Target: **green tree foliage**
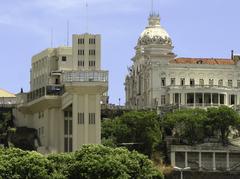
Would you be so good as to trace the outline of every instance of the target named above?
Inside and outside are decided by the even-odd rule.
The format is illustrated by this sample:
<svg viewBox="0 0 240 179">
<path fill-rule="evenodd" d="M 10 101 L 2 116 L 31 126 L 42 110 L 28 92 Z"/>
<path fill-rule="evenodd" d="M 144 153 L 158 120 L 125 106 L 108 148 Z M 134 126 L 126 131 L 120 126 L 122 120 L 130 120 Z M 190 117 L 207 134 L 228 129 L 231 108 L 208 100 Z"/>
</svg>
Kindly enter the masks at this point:
<svg viewBox="0 0 240 179">
<path fill-rule="evenodd" d="M 188 144 L 200 143 L 206 138 L 215 137 L 219 137 L 217 134 L 220 133 L 220 140 L 224 144 L 226 144 L 230 132 L 230 128 L 235 128 L 240 125 L 239 115 L 234 109 L 224 106 L 217 108 L 210 108 L 206 110 L 200 109 L 185 109 L 166 114 L 166 115 L 162 121 L 162 125 L 164 129 L 166 135 L 170 134 L 181 138 L 187 140 Z"/>
<path fill-rule="evenodd" d="M 150 156 L 161 142 L 162 136 L 159 118 L 155 112 L 143 111 L 134 111 L 125 113 L 121 116 L 114 119 L 108 119 L 102 122 L 102 138 L 110 140 L 117 145 L 121 145 L 123 143 L 135 143 L 133 149 Z"/>
<path fill-rule="evenodd" d="M 225 106 L 222 106 L 218 108 L 210 108 L 207 110 L 208 120 L 207 122 L 210 127 L 211 125 L 211 130 L 214 131 L 216 131 L 220 133 L 220 138 L 222 142 L 224 145 L 227 144 L 230 131 L 230 127 L 233 129 L 237 127 L 240 123 L 240 118 L 238 113 L 233 109 Z"/>
<path fill-rule="evenodd" d="M 10 148 L 8 149 L 0 148 L 0 178 L 5 179 L 20 179 L 24 178 L 39 179 L 46 179 L 51 178 L 50 176 L 52 172 L 52 169 L 50 161 L 46 158 L 40 154 L 36 152 L 31 152 L 23 151 L 20 149 Z"/>
<path fill-rule="evenodd" d="M 204 122 L 207 117 L 206 111 L 202 109 L 184 109 L 182 110 L 176 111 L 172 113 L 168 113 L 162 123 L 165 128 L 165 131 L 171 131 L 175 128 L 175 132 L 179 137 L 187 140 L 189 144 L 194 144 L 194 143 L 203 141 L 204 137 Z"/>
<path fill-rule="evenodd" d="M 112 148 L 101 145 L 85 145 L 77 151 L 72 153 L 52 154 L 48 155 L 47 157 L 35 152 L 30 152 L 12 148 L 0 148 L 0 179 L 20 179 L 24 178 L 35 179 L 126 179 L 130 178 L 141 179 L 162 179 L 163 177 L 160 171 L 155 168 L 150 160 L 145 156 L 136 152 L 136 151 L 131 152 L 124 148 Z"/>
</svg>

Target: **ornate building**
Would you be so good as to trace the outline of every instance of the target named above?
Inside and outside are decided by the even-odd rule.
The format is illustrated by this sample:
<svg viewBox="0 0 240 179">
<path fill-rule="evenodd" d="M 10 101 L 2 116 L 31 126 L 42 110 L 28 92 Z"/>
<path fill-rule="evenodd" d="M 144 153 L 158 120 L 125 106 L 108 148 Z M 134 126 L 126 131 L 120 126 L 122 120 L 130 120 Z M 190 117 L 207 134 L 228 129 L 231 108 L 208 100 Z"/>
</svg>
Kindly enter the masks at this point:
<svg viewBox="0 0 240 179">
<path fill-rule="evenodd" d="M 100 35 L 94 35 L 86 33 L 81 35 L 73 35 L 72 47 L 49 48 L 33 56 L 32 61 L 32 65 L 30 77 L 30 92 L 26 93 L 21 93 L 17 95 L 17 110 L 16 114 L 17 122 L 17 126 L 24 126 L 37 129 L 41 144 L 37 150 L 43 153 L 60 152 L 69 152 L 77 150 L 82 144 L 97 143 L 101 143 L 101 137 L 100 103 L 103 92 L 104 93 L 108 90 L 108 71 L 101 70 L 101 40 Z"/>
<path fill-rule="evenodd" d="M 149 24 L 142 33 L 139 38 L 135 48 L 136 52 L 135 56 L 132 58 L 133 64 L 129 69 L 129 73 L 126 77 L 125 83 L 126 101 L 126 107 L 134 109 L 163 107 L 169 105 L 175 105 L 179 107 L 203 107 L 224 105 L 235 106 L 240 105 L 240 65 L 239 56 L 232 54 L 231 58 L 227 59 L 207 58 L 176 58 L 176 56 L 173 52 L 173 46 L 172 41 L 169 35 L 161 25 L 159 15 L 155 14 L 151 14 L 148 20 Z"/>
</svg>

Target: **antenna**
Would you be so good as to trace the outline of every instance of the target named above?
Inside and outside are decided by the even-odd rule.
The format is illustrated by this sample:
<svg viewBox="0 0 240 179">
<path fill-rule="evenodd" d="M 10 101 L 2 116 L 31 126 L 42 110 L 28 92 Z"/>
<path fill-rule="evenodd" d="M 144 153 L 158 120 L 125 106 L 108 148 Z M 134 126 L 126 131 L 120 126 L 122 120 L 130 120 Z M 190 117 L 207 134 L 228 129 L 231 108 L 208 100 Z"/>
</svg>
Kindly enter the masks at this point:
<svg viewBox="0 0 240 179">
<path fill-rule="evenodd" d="M 154 4 L 153 0 L 151 0 L 151 13 L 153 16 L 154 9 L 153 11 Z"/>
<path fill-rule="evenodd" d="M 69 20 L 67 20 L 67 46 L 69 46 Z"/>
<path fill-rule="evenodd" d="M 88 1 L 86 0 L 86 32 L 88 32 Z"/>
</svg>

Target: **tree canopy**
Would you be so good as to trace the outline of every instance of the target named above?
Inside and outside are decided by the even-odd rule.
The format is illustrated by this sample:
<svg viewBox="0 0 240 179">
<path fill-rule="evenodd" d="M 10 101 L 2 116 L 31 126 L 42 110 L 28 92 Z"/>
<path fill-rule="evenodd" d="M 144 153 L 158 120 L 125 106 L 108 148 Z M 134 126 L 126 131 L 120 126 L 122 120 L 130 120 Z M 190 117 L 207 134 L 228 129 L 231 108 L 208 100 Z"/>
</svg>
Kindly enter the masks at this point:
<svg viewBox="0 0 240 179">
<path fill-rule="evenodd" d="M 104 120 L 102 123 L 102 135 L 103 141 L 106 139 L 111 140 L 116 145 L 121 145 L 127 143 L 134 144 L 127 147 L 133 149 L 134 149 L 142 153 L 146 154 L 150 156 L 156 148 L 162 141 L 162 134 L 160 125 L 159 116 L 155 112 L 145 111 L 131 111 L 133 112 L 128 112 L 117 118 Z"/>
<path fill-rule="evenodd" d="M 23 178 L 40 179 L 105 179 L 125 179 L 129 178 L 144 179 L 162 179 L 163 177 L 160 171 L 155 168 L 150 160 L 145 156 L 135 151 L 131 152 L 124 148 L 112 148 L 101 145 L 85 145 L 75 152 L 71 153 L 51 154 L 47 156 L 44 156 L 36 152 L 22 151 L 21 149 L 9 148 L 0 148 L 0 179 L 19 179 Z"/>
<path fill-rule="evenodd" d="M 184 109 L 176 111 L 175 112 L 166 114 L 162 121 L 162 125 L 164 129 L 164 133 L 167 135 L 177 136 L 181 138 L 186 140 L 188 144 L 193 144 L 201 142 L 206 138 L 214 137 L 219 138 L 220 141 L 225 145 L 227 142 L 231 127 L 233 129 L 239 126 L 240 122 L 239 114 L 233 109 L 226 106 L 222 106 L 218 108 L 208 108 L 207 110 L 201 109 Z"/>
</svg>

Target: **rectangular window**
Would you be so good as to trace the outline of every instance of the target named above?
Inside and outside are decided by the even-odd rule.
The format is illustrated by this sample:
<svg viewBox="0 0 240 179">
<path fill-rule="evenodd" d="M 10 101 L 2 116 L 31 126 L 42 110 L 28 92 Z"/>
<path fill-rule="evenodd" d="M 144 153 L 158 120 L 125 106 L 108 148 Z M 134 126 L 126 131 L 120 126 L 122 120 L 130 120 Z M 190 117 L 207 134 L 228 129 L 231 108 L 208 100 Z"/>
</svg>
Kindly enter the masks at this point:
<svg viewBox="0 0 240 179">
<path fill-rule="evenodd" d="M 62 56 L 62 61 L 65 61 L 63 62 L 67 61 L 67 57 L 66 56 Z"/>
<path fill-rule="evenodd" d="M 80 49 L 79 51 L 78 49 L 78 55 L 82 55 L 83 57 L 84 53 L 84 50 Z"/>
<path fill-rule="evenodd" d="M 190 86 L 194 86 L 195 84 L 195 80 L 194 79 L 190 79 Z"/>
<path fill-rule="evenodd" d="M 213 86 L 214 84 L 214 80 L 213 79 L 209 79 L 209 86 Z"/>
<path fill-rule="evenodd" d="M 240 88 L 240 80 L 237 80 L 237 87 Z"/>
<path fill-rule="evenodd" d="M 64 120 L 64 134 L 67 135 L 68 135 L 68 120 Z"/>
<path fill-rule="evenodd" d="M 89 55 L 91 56 L 95 56 L 95 50 L 89 50 Z"/>
<path fill-rule="evenodd" d="M 95 124 L 95 113 L 89 113 L 89 124 Z"/>
<path fill-rule="evenodd" d="M 199 79 L 199 84 L 200 86 L 204 86 L 204 80 L 203 79 Z"/>
<path fill-rule="evenodd" d="M 166 103 L 166 96 L 165 95 L 161 95 L 161 105 L 167 104 Z"/>
<path fill-rule="evenodd" d="M 185 85 L 185 78 L 181 78 L 180 81 L 180 85 L 183 86 Z"/>
<path fill-rule="evenodd" d="M 95 61 L 89 61 L 89 65 L 90 67 L 94 67 L 95 65 Z"/>
<path fill-rule="evenodd" d="M 232 80 L 228 80 L 228 86 L 231 87 L 232 87 L 233 83 L 232 85 Z"/>
<path fill-rule="evenodd" d="M 85 39 L 82 38 L 78 39 L 78 44 L 84 44 L 84 40 Z"/>
<path fill-rule="evenodd" d="M 171 78 L 171 85 L 175 85 L 175 78 Z"/>
<path fill-rule="evenodd" d="M 78 124 L 84 124 L 84 113 L 78 113 Z"/>
<path fill-rule="evenodd" d="M 69 135 L 72 135 L 72 120 L 67 121 L 69 122 Z"/>
<path fill-rule="evenodd" d="M 95 44 L 95 39 L 94 38 L 90 38 L 89 40 L 89 44 Z"/>
<path fill-rule="evenodd" d="M 72 150 L 72 137 L 71 137 L 67 140 L 69 140 L 69 147 L 68 145 L 69 149 L 68 147 L 68 152 L 72 152 L 73 148 Z"/>
<path fill-rule="evenodd" d="M 166 86 L 166 78 L 161 78 L 161 86 L 164 86 L 162 87 Z"/>
<path fill-rule="evenodd" d="M 221 78 L 218 82 L 218 86 L 223 86 L 223 80 Z"/>
<path fill-rule="evenodd" d="M 78 62 L 78 66 L 84 66 L 84 61 L 83 60 L 79 60 Z"/>
</svg>

